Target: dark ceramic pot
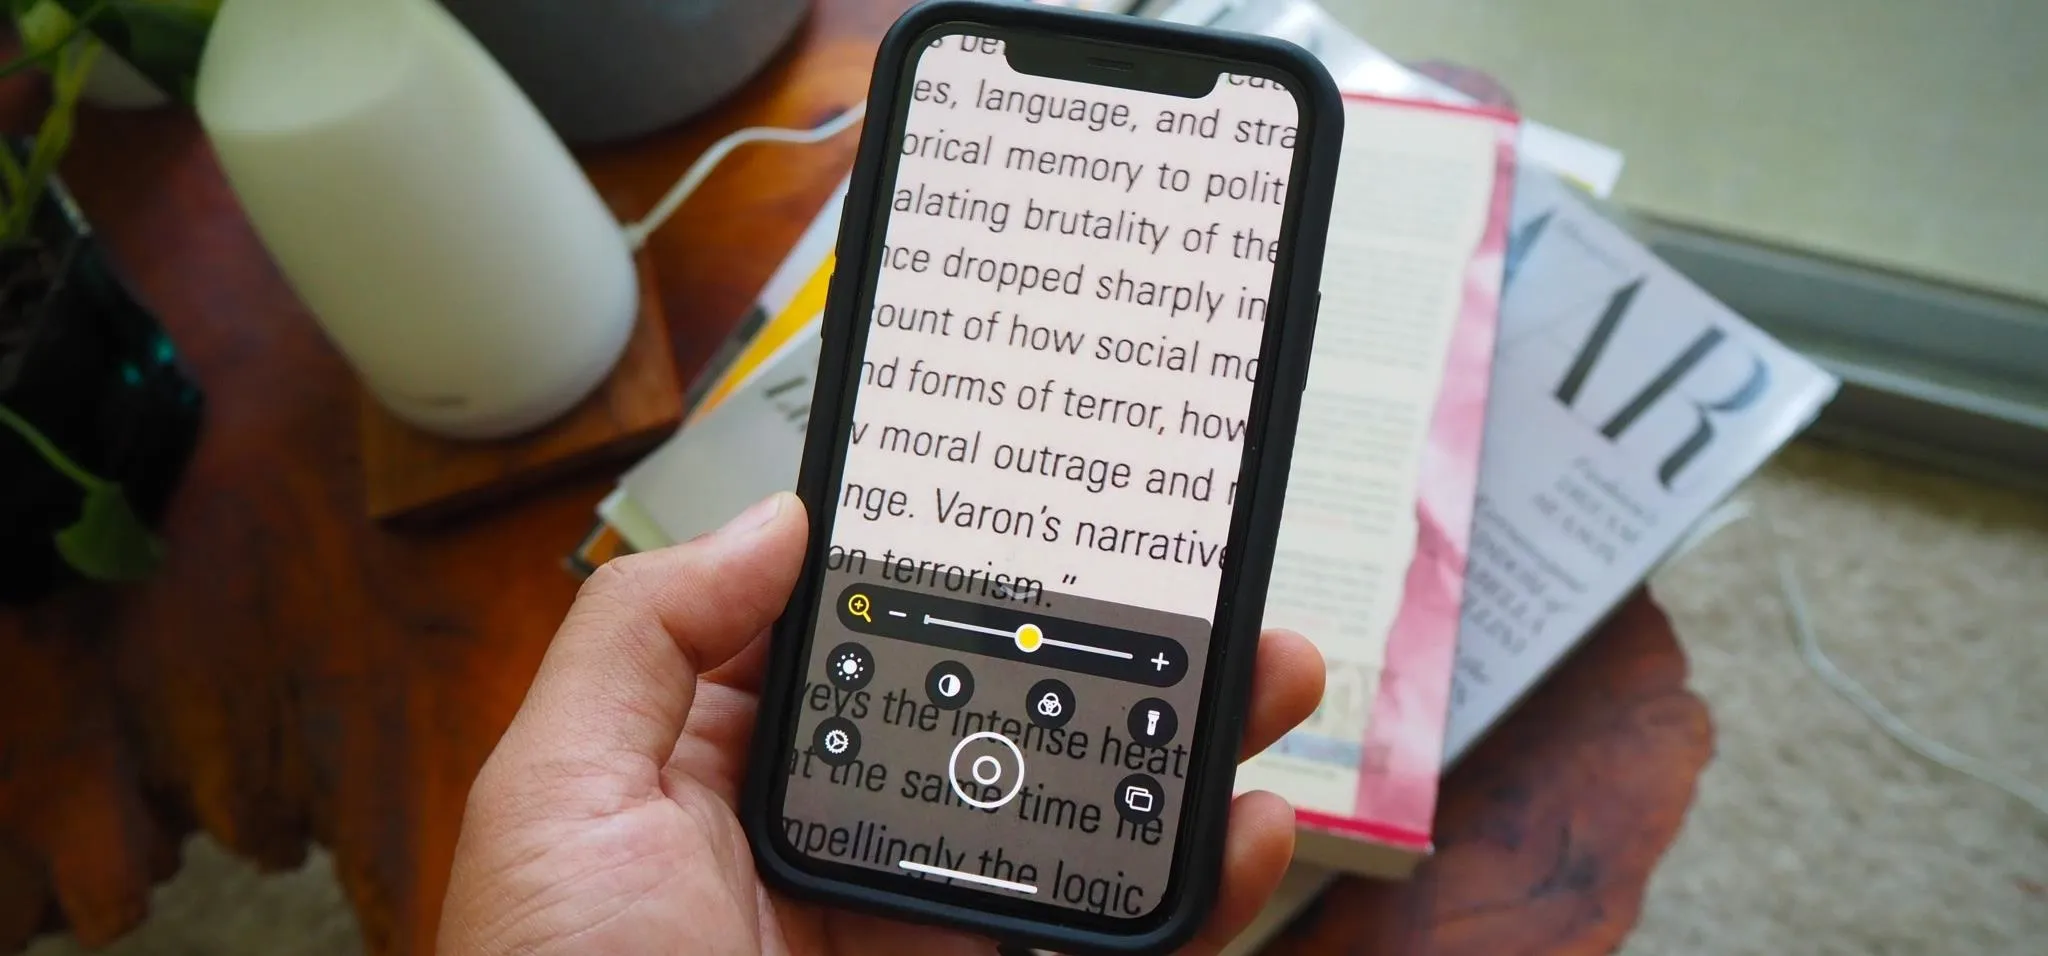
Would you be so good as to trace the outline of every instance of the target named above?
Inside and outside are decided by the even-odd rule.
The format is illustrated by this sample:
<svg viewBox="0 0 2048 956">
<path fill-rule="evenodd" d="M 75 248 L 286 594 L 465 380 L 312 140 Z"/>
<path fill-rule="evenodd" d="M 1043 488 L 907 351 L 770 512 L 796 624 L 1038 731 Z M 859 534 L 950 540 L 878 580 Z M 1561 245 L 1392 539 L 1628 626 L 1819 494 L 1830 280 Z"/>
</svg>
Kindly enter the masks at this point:
<svg viewBox="0 0 2048 956">
<path fill-rule="evenodd" d="M 690 117 L 728 95 L 759 71 L 797 28 L 810 6 L 810 0 L 441 0 L 505 68 L 566 142 L 583 143 L 615 141 L 638 136 Z"/>
<path fill-rule="evenodd" d="M 38 214 L 33 244 L 0 253 L 0 407 L 38 433 L 76 467 L 117 485 L 145 526 L 156 525 L 197 444 L 203 400 L 160 325 L 112 269 L 86 223 L 57 182 L 53 184 Z M 0 422 L 0 603 L 22 604 L 47 595 L 81 578 L 57 550 L 56 535 L 79 521 L 86 494 L 78 481 L 67 476 L 15 428 Z"/>
</svg>

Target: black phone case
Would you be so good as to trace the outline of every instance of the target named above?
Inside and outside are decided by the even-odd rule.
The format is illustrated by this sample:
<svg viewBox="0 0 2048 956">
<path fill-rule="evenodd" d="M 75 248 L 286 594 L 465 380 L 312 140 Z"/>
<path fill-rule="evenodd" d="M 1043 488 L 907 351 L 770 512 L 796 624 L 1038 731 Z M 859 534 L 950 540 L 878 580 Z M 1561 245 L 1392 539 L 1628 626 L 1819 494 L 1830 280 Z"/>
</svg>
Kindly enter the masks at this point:
<svg viewBox="0 0 2048 956">
<path fill-rule="evenodd" d="M 761 877 L 794 897 L 981 933 L 1004 943 L 1075 953 L 1140 953 L 1169 951 L 1190 939 L 1209 915 L 1218 888 L 1227 820 L 1299 408 L 1312 348 L 1323 252 L 1343 133 L 1343 101 L 1325 68 L 1306 51 L 1285 41 L 1118 16 L 987 0 L 928 0 L 902 15 L 881 42 L 837 244 L 837 269 L 829 285 L 820 358 L 797 492 L 809 510 L 810 542 L 802 574 L 784 614 L 775 625 L 740 814 Z M 1240 500 L 1228 544 L 1204 693 L 1169 886 L 1158 909 L 1130 929 L 1101 929 L 1090 915 L 1044 903 L 1013 903 L 947 885 L 806 858 L 788 845 L 776 812 L 802 684 L 802 648 L 815 625 L 857 367 L 864 348 L 875 251 L 885 233 L 894 130 L 917 45 L 935 28 L 952 24 L 1047 31 L 1067 36 L 1199 54 L 1263 67 L 1293 80 L 1303 106 L 1291 198 L 1285 216 L 1258 377 L 1247 419 Z"/>
</svg>

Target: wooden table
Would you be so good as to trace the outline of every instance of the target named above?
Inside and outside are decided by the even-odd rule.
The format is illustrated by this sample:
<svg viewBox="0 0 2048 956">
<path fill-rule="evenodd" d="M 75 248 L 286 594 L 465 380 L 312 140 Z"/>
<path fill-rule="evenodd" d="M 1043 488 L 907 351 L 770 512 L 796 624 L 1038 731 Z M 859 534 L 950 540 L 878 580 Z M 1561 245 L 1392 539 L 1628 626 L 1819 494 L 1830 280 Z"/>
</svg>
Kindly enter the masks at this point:
<svg viewBox="0 0 2048 956">
<path fill-rule="evenodd" d="M 576 584 L 560 559 L 587 528 L 610 475 L 593 475 L 437 532 L 396 533 L 366 521 L 357 457 L 355 384 L 254 240 L 191 117 L 176 111 L 85 116 L 65 174 L 139 294 L 157 309 L 210 395 L 206 437 L 166 525 L 170 564 L 141 587 L 82 592 L 0 620 L 0 949 L 10 951 L 35 931 L 63 925 L 91 944 L 111 941 L 143 919 L 149 886 L 174 871 L 178 841 L 197 827 L 266 867 L 296 866 L 312 840 L 328 847 L 374 954 L 429 952 L 467 785 L 514 711 Z M 1345 882 L 1281 948 L 1287 952 L 1606 952 L 1632 925 L 1650 868 L 1674 835 L 1712 741 L 1704 707 L 1683 690 L 1684 661 L 1663 617 L 1640 599 L 1452 778 L 1443 797 L 1442 854 L 1408 885 Z M 729 160 L 650 246 L 669 313 L 678 368 L 699 369 L 851 161 L 852 137 L 822 147 L 750 147 Z M 622 215 L 638 216 L 712 139 L 745 124 L 811 126 L 864 91 L 875 43 L 903 0 L 825 0 L 792 49 L 743 94 L 700 123 L 585 159 L 602 192 Z M 0 91 L 0 123 L 24 129 L 41 95 L 18 82 Z"/>
</svg>

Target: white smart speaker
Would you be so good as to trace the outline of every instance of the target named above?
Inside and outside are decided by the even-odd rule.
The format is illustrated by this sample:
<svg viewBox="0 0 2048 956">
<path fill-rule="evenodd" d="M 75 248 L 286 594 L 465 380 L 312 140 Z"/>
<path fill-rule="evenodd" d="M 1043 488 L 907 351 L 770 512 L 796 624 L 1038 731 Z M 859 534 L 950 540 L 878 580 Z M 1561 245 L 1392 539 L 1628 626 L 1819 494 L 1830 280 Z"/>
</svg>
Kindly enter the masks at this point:
<svg viewBox="0 0 2048 956">
<path fill-rule="evenodd" d="M 234 191 L 265 246 L 326 333 L 384 407 L 422 429 L 454 438 L 495 439 L 528 431 L 568 411 L 605 379 L 623 352 L 637 311 L 637 280 L 622 230 L 557 135 L 494 59 L 434 0 L 228 0 L 219 12 L 197 79 L 197 110 Z"/>
</svg>

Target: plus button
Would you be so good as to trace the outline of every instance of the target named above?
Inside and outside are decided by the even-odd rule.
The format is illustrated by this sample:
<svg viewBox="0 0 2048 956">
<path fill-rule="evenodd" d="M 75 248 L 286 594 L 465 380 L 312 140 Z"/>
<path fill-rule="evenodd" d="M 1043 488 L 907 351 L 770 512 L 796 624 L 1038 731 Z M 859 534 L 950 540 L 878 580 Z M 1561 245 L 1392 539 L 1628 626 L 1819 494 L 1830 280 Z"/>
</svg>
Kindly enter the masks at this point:
<svg viewBox="0 0 2048 956">
<path fill-rule="evenodd" d="M 1167 659 L 1162 652 L 1149 661 L 1155 666 L 1155 672 L 1163 672 L 1164 668 L 1173 663 Z"/>
</svg>

